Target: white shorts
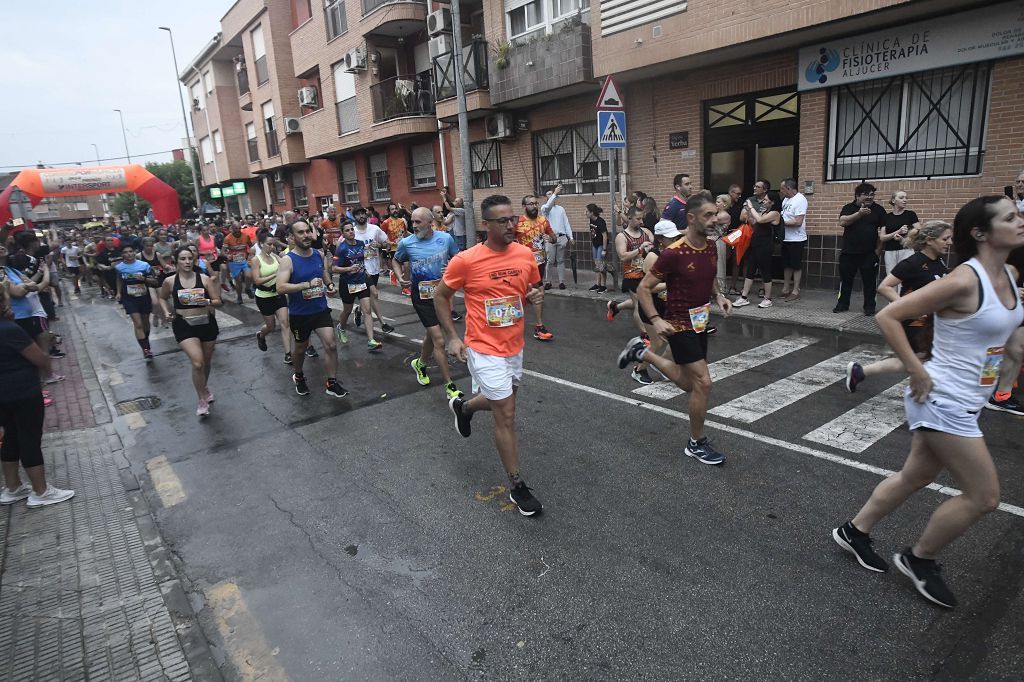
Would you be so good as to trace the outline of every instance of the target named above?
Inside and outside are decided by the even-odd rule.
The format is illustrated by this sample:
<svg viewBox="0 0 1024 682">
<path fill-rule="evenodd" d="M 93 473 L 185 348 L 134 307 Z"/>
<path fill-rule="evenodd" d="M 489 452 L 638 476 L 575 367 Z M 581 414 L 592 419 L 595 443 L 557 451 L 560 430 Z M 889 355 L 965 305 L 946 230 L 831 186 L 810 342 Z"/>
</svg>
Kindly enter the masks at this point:
<svg viewBox="0 0 1024 682">
<path fill-rule="evenodd" d="M 962 406 L 948 401 L 948 399 L 929 396 L 924 403 L 917 403 L 910 395 L 910 390 L 908 386 L 905 396 L 905 407 L 907 419 L 910 430 L 924 428 L 962 437 L 979 438 L 984 437 L 978 426 L 978 422 L 980 410 L 974 411 L 969 411 Z"/>
<path fill-rule="evenodd" d="M 467 347 L 467 363 L 471 376 L 483 395 L 489 400 L 503 400 L 513 395 L 513 386 L 520 386 L 523 370 L 523 352 L 507 357 L 484 354 Z"/>
</svg>

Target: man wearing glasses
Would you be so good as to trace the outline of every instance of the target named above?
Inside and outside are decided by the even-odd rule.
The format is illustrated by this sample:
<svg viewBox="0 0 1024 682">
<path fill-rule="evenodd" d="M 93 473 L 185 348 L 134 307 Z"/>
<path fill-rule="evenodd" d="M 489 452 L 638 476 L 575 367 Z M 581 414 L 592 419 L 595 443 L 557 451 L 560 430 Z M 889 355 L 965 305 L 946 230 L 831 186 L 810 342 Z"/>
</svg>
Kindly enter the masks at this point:
<svg viewBox="0 0 1024 682">
<path fill-rule="evenodd" d="M 492 195 L 481 202 L 482 220 L 487 232 L 486 241 L 456 255 L 450 261 L 434 293 L 435 310 L 446 339 L 447 352 L 466 363 L 480 393 L 467 400 L 455 395 L 448 401 L 455 418 L 456 431 L 467 439 L 471 434 L 471 419 L 477 411 L 490 411 L 494 415 L 496 446 L 511 485 L 510 497 L 524 517 L 541 513 L 542 505 L 533 495 L 520 474 L 518 443 L 515 424 L 517 390 L 523 376 L 524 322 L 524 304 L 528 302 L 539 307 L 544 295 L 540 271 L 531 249 L 517 242 L 516 220 L 510 200 L 506 196 Z M 466 310 L 466 340 L 459 338 L 451 318 L 453 295 L 458 288 L 464 291 Z"/>
<path fill-rule="evenodd" d="M 546 244 L 557 244 L 557 237 L 546 217 L 540 215 L 538 197 L 531 195 L 525 195 L 522 200 L 522 204 L 524 212 L 514 227 L 515 238 L 518 243 L 529 248 L 536 263 L 542 280 L 544 279 L 547 260 Z M 536 319 L 533 336 L 536 340 L 548 342 L 554 337 L 545 327 L 542 316 L 542 304 L 539 302 L 534 304 Z"/>
</svg>

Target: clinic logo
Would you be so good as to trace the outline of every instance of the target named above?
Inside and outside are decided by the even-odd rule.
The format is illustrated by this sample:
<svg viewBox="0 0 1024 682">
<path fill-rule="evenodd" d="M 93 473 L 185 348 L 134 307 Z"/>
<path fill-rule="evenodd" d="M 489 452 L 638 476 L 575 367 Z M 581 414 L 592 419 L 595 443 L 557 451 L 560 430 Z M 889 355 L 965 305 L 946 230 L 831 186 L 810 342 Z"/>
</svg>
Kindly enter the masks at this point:
<svg viewBox="0 0 1024 682">
<path fill-rule="evenodd" d="M 836 70 L 840 63 L 840 58 L 838 53 L 834 50 L 822 47 L 819 51 L 819 57 L 808 65 L 805 74 L 806 80 L 811 83 L 816 83 L 823 84 L 827 82 L 828 78 L 826 74 Z"/>
</svg>

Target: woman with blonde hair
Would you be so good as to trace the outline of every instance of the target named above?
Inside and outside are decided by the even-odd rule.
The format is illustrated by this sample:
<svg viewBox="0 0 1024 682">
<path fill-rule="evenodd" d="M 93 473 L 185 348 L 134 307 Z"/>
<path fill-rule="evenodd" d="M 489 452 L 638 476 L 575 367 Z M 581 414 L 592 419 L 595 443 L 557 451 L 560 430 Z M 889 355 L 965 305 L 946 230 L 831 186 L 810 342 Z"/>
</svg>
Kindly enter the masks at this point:
<svg viewBox="0 0 1024 682">
<path fill-rule="evenodd" d="M 715 199 L 718 212 L 714 221 L 716 232 L 713 238 L 717 246 L 717 270 L 716 277 L 720 291 L 724 293 L 730 290 L 725 285 L 726 280 L 727 264 L 730 253 L 734 253 L 722 238 L 728 234 L 732 219 L 730 211 L 734 202 L 729 194 L 720 194 Z M 733 286 L 735 286 L 736 276 L 734 272 Z"/>
<path fill-rule="evenodd" d="M 891 211 L 886 212 L 885 219 L 885 226 L 879 229 L 879 240 L 882 245 L 885 268 L 888 274 L 900 262 L 913 255 L 914 251 L 907 243 L 906 239 L 910 230 L 922 227 L 918 217 L 913 210 L 907 209 L 908 198 L 906 191 L 898 190 L 893 193 L 889 202 L 892 207 Z"/>
</svg>

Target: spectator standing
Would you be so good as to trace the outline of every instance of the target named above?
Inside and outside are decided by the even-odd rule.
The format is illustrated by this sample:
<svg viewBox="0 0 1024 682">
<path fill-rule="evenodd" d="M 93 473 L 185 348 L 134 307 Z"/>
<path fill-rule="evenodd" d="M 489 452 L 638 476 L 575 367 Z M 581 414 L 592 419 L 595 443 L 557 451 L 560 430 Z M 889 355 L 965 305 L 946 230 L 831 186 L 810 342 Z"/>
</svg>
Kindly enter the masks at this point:
<svg viewBox="0 0 1024 682">
<path fill-rule="evenodd" d="M 645 228 L 653 233 L 654 227 L 660 219 L 658 212 L 657 203 L 653 197 L 645 196 L 640 203 L 639 207 L 643 213 L 643 224 Z"/>
<path fill-rule="evenodd" d="M 607 273 L 605 260 L 607 251 L 608 233 L 606 222 L 601 216 L 603 210 L 593 202 L 586 206 L 592 245 L 592 253 L 597 282 L 588 290 L 600 293 L 607 291 L 606 282 Z"/>
<path fill-rule="evenodd" d="M 799 300 L 803 258 L 807 242 L 806 219 L 808 204 L 806 197 L 797 190 L 796 179 L 788 178 L 782 181 L 780 192 L 783 197 L 781 214 L 785 228 L 785 235 L 781 250 L 784 270 L 784 277 L 782 293 L 784 303 Z"/>
<path fill-rule="evenodd" d="M 548 193 L 546 202 L 540 209 L 540 214 L 547 218 L 556 237 L 555 241 L 546 245 L 549 266 L 546 273 L 549 280 L 544 286 L 546 290 L 552 288 L 556 270 L 559 283 L 559 289 L 564 290 L 566 286 L 564 280 L 565 262 L 566 254 L 570 253 L 574 245 L 574 237 L 567 214 L 563 207 L 557 204 L 558 197 L 563 188 L 560 183 L 554 190 Z"/>
<path fill-rule="evenodd" d="M 1019 212 L 1024 213 L 1024 170 L 1022 170 L 1015 179 L 1014 192 L 1015 195 L 1014 200 L 1017 206 Z"/>
<path fill-rule="evenodd" d="M 879 232 L 879 239 L 882 244 L 885 268 L 889 274 L 897 264 L 914 254 L 914 250 L 908 247 L 905 242 L 908 232 L 912 229 L 920 228 L 921 224 L 917 215 L 914 211 L 907 209 L 908 198 L 906 192 L 902 190 L 896 190 L 890 199 L 891 211 L 886 212 L 884 229 Z"/>
<path fill-rule="evenodd" d="M 864 314 L 870 316 L 875 314 L 875 298 L 878 269 L 878 259 L 876 252 L 879 231 L 885 224 L 885 211 L 874 202 L 876 188 L 868 183 L 860 183 L 855 189 L 854 201 L 844 206 L 840 211 L 839 223 L 843 230 L 843 243 L 839 261 L 840 289 L 837 304 L 832 312 L 839 313 L 849 310 L 854 279 L 859 271 L 864 291 Z"/>
<path fill-rule="evenodd" d="M 673 182 L 674 188 L 676 193 L 666 206 L 662 215 L 662 219 L 670 220 L 676 224 L 677 229 L 684 231 L 687 226 L 687 203 L 686 198 L 692 194 L 692 183 L 689 175 L 685 173 L 680 173 L 675 176 Z"/>
<path fill-rule="evenodd" d="M 441 188 L 441 195 L 445 208 L 449 212 L 448 221 L 452 235 L 460 251 L 467 249 L 464 202 L 462 198 L 458 198 L 451 200 L 445 188 Z"/>
</svg>

